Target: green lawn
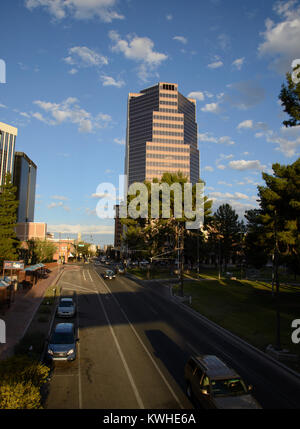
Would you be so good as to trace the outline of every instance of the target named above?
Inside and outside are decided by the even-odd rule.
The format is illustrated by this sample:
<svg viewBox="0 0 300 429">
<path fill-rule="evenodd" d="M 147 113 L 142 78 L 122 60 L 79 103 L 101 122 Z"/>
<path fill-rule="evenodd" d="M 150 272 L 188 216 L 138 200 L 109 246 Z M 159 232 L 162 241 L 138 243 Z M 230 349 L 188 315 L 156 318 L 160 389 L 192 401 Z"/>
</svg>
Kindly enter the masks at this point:
<svg viewBox="0 0 300 429">
<path fill-rule="evenodd" d="M 269 285 L 265 283 L 252 281 L 221 279 L 220 283 L 217 279 L 215 280 L 204 280 L 197 282 L 184 282 L 184 294 L 192 296 L 192 304 L 190 306 L 206 317 L 239 336 L 260 349 L 265 350 L 268 344 L 274 344 L 275 340 L 275 326 L 276 321 L 275 304 Z M 291 335 L 292 331 L 291 326 L 292 320 L 300 318 L 300 293 L 292 290 L 284 290 L 280 295 L 281 329 L 281 337 L 282 347 L 300 355 L 300 346 L 291 342 Z M 173 291 L 178 290 L 178 285 Z"/>
<path fill-rule="evenodd" d="M 156 268 L 152 268 L 150 271 L 150 279 L 161 279 L 172 278 L 176 278 L 177 276 L 172 273 L 170 269 Z M 134 275 L 140 279 L 145 280 L 149 279 L 148 278 L 148 269 L 146 268 L 142 268 L 137 267 L 133 268 L 127 269 L 127 272 Z"/>
</svg>

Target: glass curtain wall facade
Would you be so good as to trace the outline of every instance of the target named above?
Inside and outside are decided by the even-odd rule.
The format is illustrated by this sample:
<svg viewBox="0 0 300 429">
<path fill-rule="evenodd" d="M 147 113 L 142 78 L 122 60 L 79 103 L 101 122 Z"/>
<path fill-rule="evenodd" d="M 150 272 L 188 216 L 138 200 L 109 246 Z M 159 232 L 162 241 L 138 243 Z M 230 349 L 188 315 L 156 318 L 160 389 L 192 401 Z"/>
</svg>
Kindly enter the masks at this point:
<svg viewBox="0 0 300 429">
<path fill-rule="evenodd" d="M 13 177 L 15 146 L 18 129 L 16 128 L 1 122 L 0 123 L 0 192 L 4 182 L 5 174 L 10 173 Z"/>
<path fill-rule="evenodd" d="M 125 168 L 129 185 L 135 182 L 152 181 L 153 178 L 160 178 L 164 172 L 176 173 L 180 171 L 186 176 L 190 182 L 195 183 L 199 180 L 199 153 L 197 145 L 196 100 L 185 98 L 178 90 L 178 85 L 170 83 L 158 83 L 157 85 L 143 90 L 138 93 L 130 93 L 128 99 Z"/>
<path fill-rule="evenodd" d="M 17 188 L 17 198 L 19 202 L 17 222 L 34 222 L 35 197 L 36 187 L 36 182 L 37 166 L 31 161 L 27 155 L 22 152 L 15 152 L 14 173 L 14 184 Z"/>
</svg>

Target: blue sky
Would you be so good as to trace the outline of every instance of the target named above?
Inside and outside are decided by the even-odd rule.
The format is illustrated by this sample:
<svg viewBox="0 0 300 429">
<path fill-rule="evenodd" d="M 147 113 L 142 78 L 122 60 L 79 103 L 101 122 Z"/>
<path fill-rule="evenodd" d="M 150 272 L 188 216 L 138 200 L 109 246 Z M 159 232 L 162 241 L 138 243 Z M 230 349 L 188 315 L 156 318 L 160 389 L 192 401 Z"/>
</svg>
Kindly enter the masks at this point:
<svg viewBox="0 0 300 429">
<path fill-rule="evenodd" d="M 191 0 L 184 2 L 169 0 L 23 0 L 2 0 L 0 8 L 1 21 L 0 34 L 0 58 L 6 62 L 6 84 L 0 84 L 0 121 L 16 126 L 19 131 L 16 150 L 25 152 L 38 166 L 35 221 L 47 222 L 49 231 L 66 237 L 81 230 L 83 236 L 98 244 L 113 243 L 113 221 L 98 218 L 95 210 L 99 198 L 95 197 L 97 186 L 104 182 L 111 182 L 118 188 L 118 175 L 123 174 L 124 166 L 127 98 L 129 92 L 137 92 L 160 81 L 179 83 L 179 92 L 197 99 L 197 117 L 200 155 L 201 177 L 206 183 L 206 192 L 214 201 L 214 209 L 222 202 L 229 202 L 241 216 L 245 209 L 256 207 L 257 185 L 262 183 L 261 171 L 271 172 L 272 163 L 290 164 L 299 157 L 300 139 L 300 128 L 283 129 L 282 122 L 286 117 L 278 101 L 278 95 L 287 71 L 291 71 L 291 62 L 300 57 L 300 1 Z"/>
</svg>

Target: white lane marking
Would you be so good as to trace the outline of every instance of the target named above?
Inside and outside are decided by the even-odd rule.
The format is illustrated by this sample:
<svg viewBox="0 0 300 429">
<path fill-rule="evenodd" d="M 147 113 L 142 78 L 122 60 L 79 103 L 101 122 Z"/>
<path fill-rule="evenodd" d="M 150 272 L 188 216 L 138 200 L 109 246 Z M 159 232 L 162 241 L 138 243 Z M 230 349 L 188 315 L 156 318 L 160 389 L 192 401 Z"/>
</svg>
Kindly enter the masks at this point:
<svg viewBox="0 0 300 429">
<path fill-rule="evenodd" d="M 150 353 L 147 348 L 144 344 L 134 327 L 131 323 L 118 301 L 112 293 L 111 291 L 102 278 L 99 276 L 100 279 L 103 283 L 108 292 L 110 293 L 117 304 L 132 330 L 145 351 L 162 379 L 169 390 L 173 397 L 176 401 L 182 410 L 184 408 L 179 399 L 170 385 L 161 371 Z"/>
<path fill-rule="evenodd" d="M 62 283 L 70 285 L 72 287 L 63 287 L 63 290 L 69 290 L 80 289 L 84 291 L 88 291 L 91 292 L 91 289 L 83 287 L 84 286 L 76 285 L 76 284 L 63 281 L 64 282 L 60 282 Z"/>
<path fill-rule="evenodd" d="M 80 346 L 79 341 L 77 345 L 78 351 L 78 381 L 79 399 L 79 409 L 82 409 L 82 390 L 81 375 L 80 356 Z M 78 299 L 78 294 L 77 297 L 77 312 L 76 310 L 77 325 L 78 339 L 79 337 L 79 315 L 78 317 L 79 312 Z"/>
<path fill-rule="evenodd" d="M 100 297 L 99 291 L 98 291 L 95 286 L 95 290 L 97 294 L 98 299 L 108 324 L 112 335 L 116 346 L 123 364 L 128 377 L 135 395 L 137 401 L 140 408 L 144 410 L 145 407 L 139 393 L 130 370 L 126 361 L 125 357 L 123 353 L 120 345 L 114 331 L 109 318 L 102 301 Z"/>
<path fill-rule="evenodd" d="M 86 280 L 85 274 L 83 269 L 82 272 L 85 282 Z"/>
<path fill-rule="evenodd" d="M 93 282 L 93 280 L 91 276 L 89 269 L 87 272 L 90 278 L 91 282 Z"/>
</svg>

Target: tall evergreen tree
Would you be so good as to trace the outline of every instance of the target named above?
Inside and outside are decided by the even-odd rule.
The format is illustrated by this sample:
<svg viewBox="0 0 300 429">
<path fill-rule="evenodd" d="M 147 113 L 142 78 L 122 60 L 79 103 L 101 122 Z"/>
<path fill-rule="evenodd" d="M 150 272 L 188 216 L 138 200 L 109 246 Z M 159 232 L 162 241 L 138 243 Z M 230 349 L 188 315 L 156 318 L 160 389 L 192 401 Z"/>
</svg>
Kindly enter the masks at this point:
<svg viewBox="0 0 300 429">
<path fill-rule="evenodd" d="M 232 207 L 228 204 L 224 204 L 220 206 L 211 219 L 208 225 L 209 235 L 211 241 L 215 248 L 215 252 L 218 254 L 218 258 L 223 266 L 223 263 L 226 271 L 227 265 L 231 256 L 235 255 L 240 252 L 242 237 L 244 230 L 243 222 L 239 221 L 238 215 Z"/>
<path fill-rule="evenodd" d="M 245 212 L 245 217 L 247 221 L 246 229 L 245 242 L 245 255 L 247 264 L 251 265 L 258 269 L 262 267 L 267 264 L 268 260 L 268 256 L 273 245 L 269 243 L 269 245 L 264 236 L 264 225 L 262 222 L 261 215 L 262 213 L 260 209 L 253 209 Z"/>
<path fill-rule="evenodd" d="M 4 179 L 4 184 L 0 191 L 0 261 L 1 267 L 4 260 L 17 260 L 18 256 L 16 251 L 18 242 L 15 231 L 15 228 L 17 220 L 17 210 L 19 202 L 16 199 L 16 187 L 12 185 L 11 178 L 11 174 L 7 173 Z"/>
<path fill-rule="evenodd" d="M 279 97 L 281 101 L 285 111 L 289 116 L 289 120 L 283 121 L 283 124 L 287 127 L 292 127 L 300 124 L 300 82 L 297 83 L 290 73 L 287 73 L 286 77 L 287 83 L 282 85 L 282 88 Z M 298 73 L 298 77 L 300 77 L 300 68 L 297 68 Z"/>
</svg>

